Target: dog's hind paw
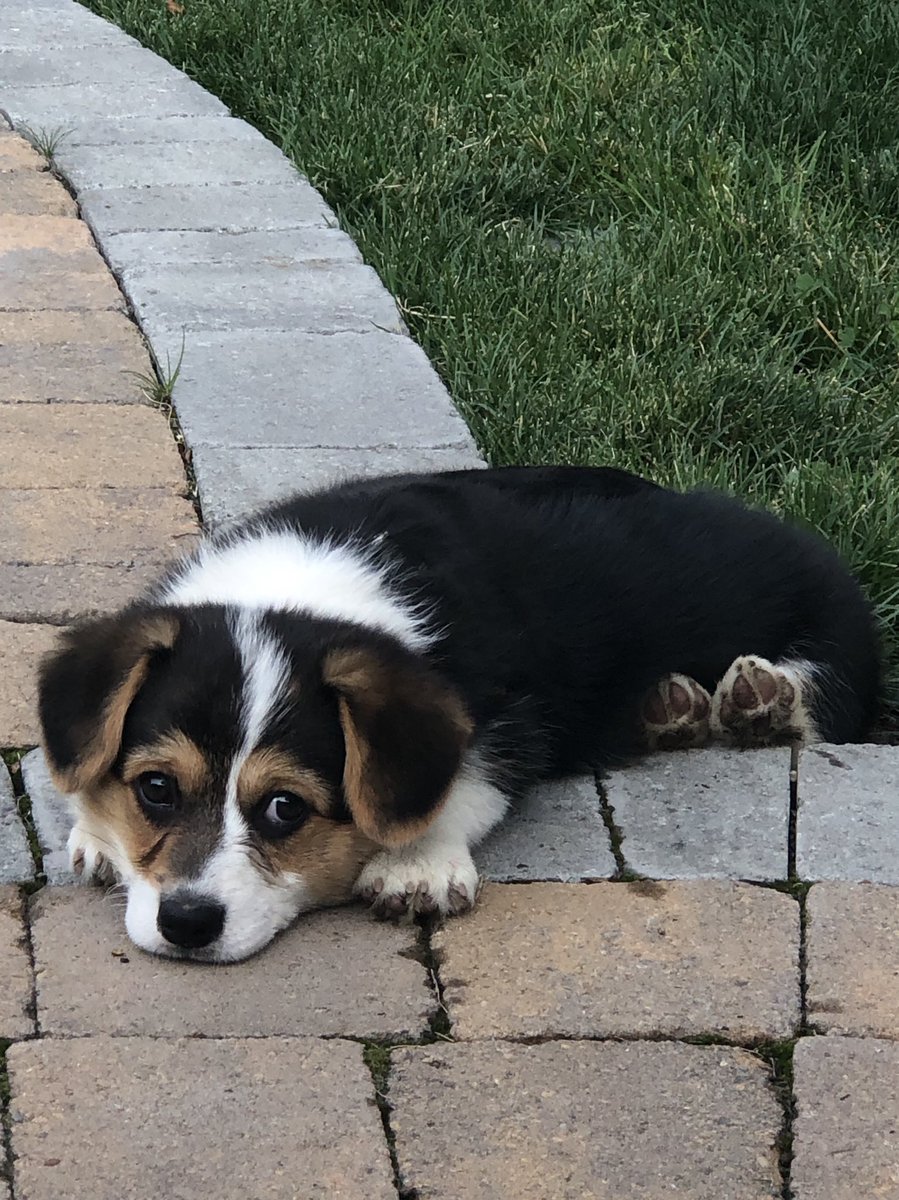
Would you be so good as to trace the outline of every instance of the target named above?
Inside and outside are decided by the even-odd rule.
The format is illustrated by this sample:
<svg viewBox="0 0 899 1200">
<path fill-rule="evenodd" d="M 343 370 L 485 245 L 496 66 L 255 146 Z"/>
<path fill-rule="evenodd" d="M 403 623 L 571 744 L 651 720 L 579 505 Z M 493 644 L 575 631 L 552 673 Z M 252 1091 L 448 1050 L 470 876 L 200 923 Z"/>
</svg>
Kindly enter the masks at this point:
<svg viewBox="0 0 899 1200">
<path fill-rule="evenodd" d="M 731 744 L 744 747 L 770 745 L 793 741 L 807 742 L 815 739 L 814 725 L 807 708 L 803 691 L 808 682 L 807 673 L 798 665 L 777 665 L 759 656 L 741 656 L 735 660 L 719 684 L 712 700 L 711 724 L 714 736 Z"/>
<path fill-rule="evenodd" d="M 682 674 L 672 674 L 658 682 L 645 696 L 641 709 L 641 720 L 646 742 L 650 750 L 670 750 L 703 746 L 709 738 L 710 724 L 711 698 L 706 690 L 694 680 Z"/>
<path fill-rule="evenodd" d="M 396 918 L 421 914 L 460 915 L 474 906 L 480 891 L 481 881 L 468 849 L 442 854 L 410 846 L 401 850 L 379 852 L 364 868 L 357 880 L 354 889 L 355 894 L 370 905 L 374 915 L 383 919 Z"/>
</svg>

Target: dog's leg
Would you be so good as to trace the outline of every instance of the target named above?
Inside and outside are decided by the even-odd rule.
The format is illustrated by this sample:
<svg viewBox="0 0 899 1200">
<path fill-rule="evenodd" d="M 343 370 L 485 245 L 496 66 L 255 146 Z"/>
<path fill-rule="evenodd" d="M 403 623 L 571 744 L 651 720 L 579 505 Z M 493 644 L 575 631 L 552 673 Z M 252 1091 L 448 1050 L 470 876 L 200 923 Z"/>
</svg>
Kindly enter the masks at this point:
<svg viewBox="0 0 899 1200">
<path fill-rule="evenodd" d="M 506 798 L 475 763 L 466 766 L 453 784 L 439 814 L 423 836 L 407 846 L 379 851 L 365 866 L 355 884 L 355 893 L 370 904 L 375 915 L 385 917 L 419 913 L 461 914 L 472 907 L 480 890 L 480 880 L 470 850 L 502 818 L 507 806 Z"/>
<path fill-rule="evenodd" d="M 814 685 L 814 664 L 798 660 L 773 663 L 757 655 L 737 657 L 719 684 L 712 699 L 711 722 L 713 736 L 731 744 L 746 747 L 797 741 L 807 744 L 818 739 L 809 703 Z"/>
<path fill-rule="evenodd" d="M 646 742 L 650 750 L 670 750 L 702 746 L 709 739 L 710 725 L 711 698 L 706 690 L 694 680 L 682 674 L 673 674 L 659 681 L 646 695 L 641 708 L 641 720 Z"/>
</svg>

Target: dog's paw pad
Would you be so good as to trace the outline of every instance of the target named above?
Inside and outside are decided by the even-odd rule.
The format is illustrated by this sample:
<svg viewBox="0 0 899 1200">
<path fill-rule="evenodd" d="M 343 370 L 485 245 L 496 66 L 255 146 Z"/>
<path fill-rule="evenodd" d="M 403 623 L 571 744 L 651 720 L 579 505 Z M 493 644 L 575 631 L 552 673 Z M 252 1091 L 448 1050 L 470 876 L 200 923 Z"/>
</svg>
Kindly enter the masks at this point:
<svg viewBox="0 0 899 1200">
<path fill-rule="evenodd" d="M 745 656 L 736 659 L 718 686 L 713 698 L 711 720 L 714 735 L 729 743 L 740 746 L 752 746 L 772 744 L 806 738 L 811 724 L 802 699 L 800 682 L 795 675 L 759 656 Z"/>
<path fill-rule="evenodd" d="M 681 674 L 674 674 L 659 681 L 645 696 L 641 710 L 641 718 L 645 739 L 650 749 L 669 750 L 701 746 L 709 739 L 711 699 L 707 691 L 693 679 Z"/>
<path fill-rule="evenodd" d="M 471 908 L 479 895 L 479 881 L 476 868 L 467 851 L 446 858 L 415 854 L 410 851 L 381 852 L 364 868 L 355 885 L 355 894 L 370 905 L 375 916 L 384 919 L 418 915 L 457 915 Z"/>
</svg>

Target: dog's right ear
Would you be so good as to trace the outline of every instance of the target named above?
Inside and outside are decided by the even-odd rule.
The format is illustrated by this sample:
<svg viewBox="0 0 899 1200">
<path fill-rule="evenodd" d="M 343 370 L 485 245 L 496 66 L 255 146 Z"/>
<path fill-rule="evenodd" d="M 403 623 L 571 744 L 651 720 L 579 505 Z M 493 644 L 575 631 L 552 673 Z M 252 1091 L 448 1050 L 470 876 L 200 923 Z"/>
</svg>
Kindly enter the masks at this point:
<svg viewBox="0 0 899 1200">
<path fill-rule="evenodd" d="M 57 647 L 41 663 L 38 686 L 39 710 L 45 752 L 53 779 L 62 792 L 75 793 L 96 782 L 108 771 L 118 755 L 127 711 L 146 677 L 153 655 L 172 647 L 180 629 L 176 614 L 155 610 L 150 612 L 133 609 L 111 617 L 102 618 L 64 632 Z"/>
</svg>

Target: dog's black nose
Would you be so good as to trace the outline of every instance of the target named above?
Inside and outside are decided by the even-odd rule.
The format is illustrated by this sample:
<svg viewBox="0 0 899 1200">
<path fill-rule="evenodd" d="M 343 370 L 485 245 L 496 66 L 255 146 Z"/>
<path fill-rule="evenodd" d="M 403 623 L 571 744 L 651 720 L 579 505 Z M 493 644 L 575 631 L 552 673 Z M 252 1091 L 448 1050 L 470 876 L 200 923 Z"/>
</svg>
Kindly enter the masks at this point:
<svg viewBox="0 0 899 1200">
<path fill-rule="evenodd" d="M 224 926 L 225 916 L 224 906 L 206 897 L 185 892 L 179 892 L 160 901 L 157 922 L 158 930 L 168 942 L 179 947 L 192 949 L 207 946 L 219 936 Z"/>
</svg>

